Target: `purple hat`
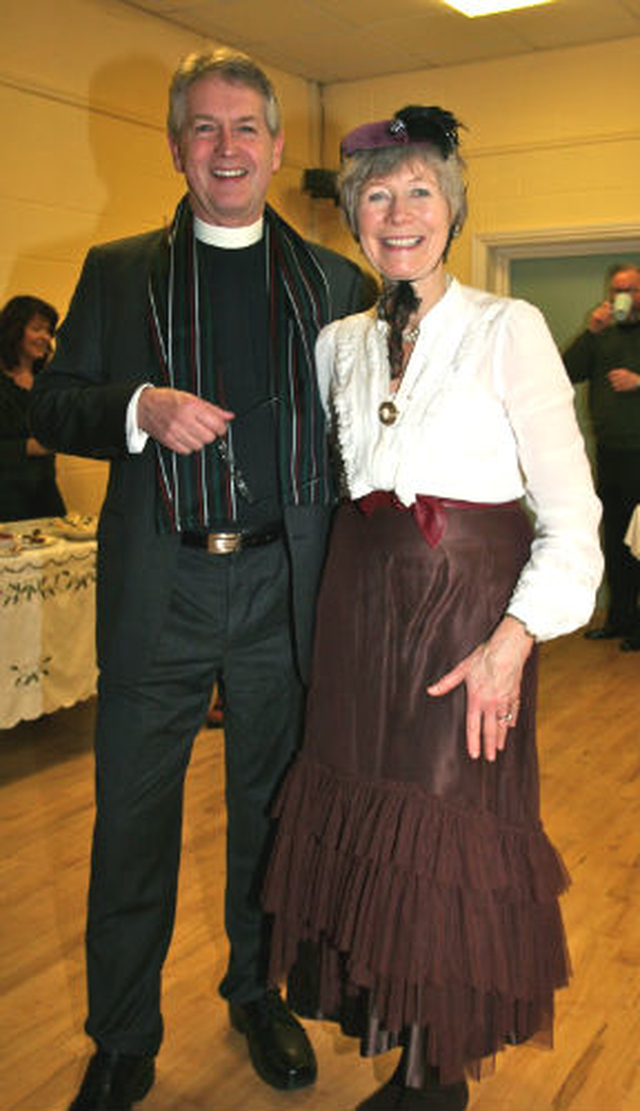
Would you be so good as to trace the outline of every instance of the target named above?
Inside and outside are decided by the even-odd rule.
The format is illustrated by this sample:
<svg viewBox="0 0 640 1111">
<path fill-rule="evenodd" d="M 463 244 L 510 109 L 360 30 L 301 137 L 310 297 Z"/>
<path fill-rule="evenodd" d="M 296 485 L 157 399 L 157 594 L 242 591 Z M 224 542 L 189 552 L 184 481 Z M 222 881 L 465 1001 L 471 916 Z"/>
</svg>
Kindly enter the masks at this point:
<svg viewBox="0 0 640 1111">
<path fill-rule="evenodd" d="M 348 158 L 357 153 L 370 150 L 416 144 L 428 144 L 436 146 L 443 158 L 447 159 L 453 151 L 459 147 L 458 130 L 461 124 L 451 113 L 436 106 L 408 106 L 395 113 L 393 119 L 382 120 L 362 125 L 348 133 L 341 142 L 340 151 L 342 159 Z"/>
</svg>

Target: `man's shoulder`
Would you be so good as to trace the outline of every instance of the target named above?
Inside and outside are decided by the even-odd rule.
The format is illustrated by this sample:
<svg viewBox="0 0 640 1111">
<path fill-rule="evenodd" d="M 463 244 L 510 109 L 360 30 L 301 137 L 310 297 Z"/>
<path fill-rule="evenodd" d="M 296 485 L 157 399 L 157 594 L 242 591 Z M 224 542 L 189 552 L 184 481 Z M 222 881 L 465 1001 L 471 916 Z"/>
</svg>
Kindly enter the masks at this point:
<svg viewBox="0 0 640 1111">
<path fill-rule="evenodd" d="M 138 256 L 145 257 L 156 248 L 166 234 L 166 228 L 157 228 L 148 231 L 129 236 L 103 242 L 91 248 L 90 254 L 107 260 L 111 259 L 134 258 Z"/>
<path fill-rule="evenodd" d="M 588 328 L 581 330 L 566 344 L 563 350 L 563 357 L 568 356 L 575 359 L 588 360 L 596 364 L 606 358 L 617 345 L 613 327 L 609 327 L 599 332 L 595 332 Z"/>
<path fill-rule="evenodd" d="M 321 266 L 326 270 L 330 272 L 333 270 L 347 274 L 356 277 L 362 273 L 361 269 L 354 261 L 334 250 L 325 246 L 309 240 L 305 240 L 307 246 L 314 255 Z"/>
<path fill-rule="evenodd" d="M 377 301 L 379 293 L 378 285 L 374 276 L 365 271 L 352 260 L 336 251 L 323 245 L 307 241 L 307 245 L 322 269 L 336 296 L 341 292 L 350 298 L 345 311 L 350 312 L 367 309 Z"/>
</svg>

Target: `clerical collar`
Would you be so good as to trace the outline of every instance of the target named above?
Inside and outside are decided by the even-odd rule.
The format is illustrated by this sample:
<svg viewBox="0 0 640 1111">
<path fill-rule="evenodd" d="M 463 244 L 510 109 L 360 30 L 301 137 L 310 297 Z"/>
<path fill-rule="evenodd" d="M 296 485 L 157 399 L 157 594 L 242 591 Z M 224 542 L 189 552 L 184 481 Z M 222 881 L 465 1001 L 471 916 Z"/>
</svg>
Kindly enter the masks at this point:
<svg viewBox="0 0 640 1111">
<path fill-rule="evenodd" d="M 264 218 L 262 216 L 253 224 L 240 227 L 229 227 L 207 223 L 198 217 L 194 215 L 194 229 L 197 240 L 206 244 L 225 249 L 239 249 L 248 247 L 260 241 L 263 235 Z"/>
</svg>

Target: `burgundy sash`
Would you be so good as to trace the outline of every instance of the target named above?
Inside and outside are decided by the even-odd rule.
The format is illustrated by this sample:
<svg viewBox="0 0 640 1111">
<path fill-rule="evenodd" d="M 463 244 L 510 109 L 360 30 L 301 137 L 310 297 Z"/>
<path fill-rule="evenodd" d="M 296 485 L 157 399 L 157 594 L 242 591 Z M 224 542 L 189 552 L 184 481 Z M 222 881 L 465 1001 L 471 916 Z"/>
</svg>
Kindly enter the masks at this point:
<svg viewBox="0 0 640 1111">
<path fill-rule="evenodd" d="M 436 547 L 440 542 L 446 530 L 446 509 L 491 509 L 518 506 L 517 500 L 504 503 L 490 503 L 472 502 L 421 494 L 417 494 L 415 501 L 411 506 L 405 506 L 392 491 L 377 490 L 355 500 L 355 503 L 362 513 L 369 517 L 377 508 L 387 507 L 411 513 L 417 525 L 430 547 Z"/>
</svg>

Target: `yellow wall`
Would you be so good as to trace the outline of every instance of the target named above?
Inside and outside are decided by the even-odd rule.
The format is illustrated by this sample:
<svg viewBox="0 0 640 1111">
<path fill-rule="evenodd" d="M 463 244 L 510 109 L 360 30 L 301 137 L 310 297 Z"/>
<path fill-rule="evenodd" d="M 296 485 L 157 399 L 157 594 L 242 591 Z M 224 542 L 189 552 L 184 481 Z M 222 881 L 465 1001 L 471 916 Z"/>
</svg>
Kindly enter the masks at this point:
<svg viewBox="0 0 640 1111">
<path fill-rule="evenodd" d="M 0 300 L 28 291 L 52 300 L 64 313 L 87 248 L 94 243 L 153 227 L 170 217 L 183 186 L 171 166 L 163 131 L 167 84 L 178 57 L 204 40 L 112 0 L 4 0 L 0 3 L 0 117 L 2 124 L 0 175 Z M 453 110 L 468 127 L 463 134 L 470 181 L 470 217 L 465 231 L 451 253 L 451 269 L 464 281 L 470 280 L 472 236 L 495 232 L 639 222 L 640 132 L 637 115 L 639 38 L 332 86 L 323 89 L 324 134 L 319 136 L 319 92 L 312 83 L 269 68 L 283 103 L 287 137 L 284 167 L 274 181 L 270 200 L 303 232 L 357 257 L 358 253 L 331 201 L 311 201 L 300 193 L 301 170 L 309 166 L 336 166 L 339 137 L 356 124 L 388 115 L 407 102 L 438 103 Z M 70 509 L 96 510 L 104 489 L 105 465 L 63 458 L 58 461 L 61 481 Z"/>
<path fill-rule="evenodd" d="M 392 115 L 395 110 L 408 103 L 438 104 L 453 111 L 464 122 L 463 149 L 468 165 L 470 214 L 465 232 L 451 253 L 451 269 L 464 281 L 470 280 L 472 235 L 500 232 L 640 223 L 640 124 L 637 108 L 640 92 L 640 37 L 581 47 L 330 86 L 324 90 L 324 154 L 327 165 L 336 166 L 339 138 L 354 125 Z M 350 251 L 349 237 L 326 202 L 323 211 L 323 235 L 328 243 Z"/>
<path fill-rule="evenodd" d="M 1 0 L 0 9 L 0 304 L 17 293 L 33 293 L 51 301 L 64 314 L 87 249 L 95 243 L 152 228 L 169 219 L 183 190 L 181 178 L 172 169 L 164 129 L 168 81 L 179 58 L 206 41 L 162 21 L 107 0 Z M 319 161 L 318 90 L 312 83 L 265 67 L 275 82 L 283 106 L 287 137 L 284 166 L 274 183 L 270 199 L 305 234 L 313 231 L 314 210 L 300 191 L 302 169 Z M 106 465 L 59 456 L 58 477 L 69 508 L 87 513 L 98 509 L 106 480 Z"/>
</svg>

